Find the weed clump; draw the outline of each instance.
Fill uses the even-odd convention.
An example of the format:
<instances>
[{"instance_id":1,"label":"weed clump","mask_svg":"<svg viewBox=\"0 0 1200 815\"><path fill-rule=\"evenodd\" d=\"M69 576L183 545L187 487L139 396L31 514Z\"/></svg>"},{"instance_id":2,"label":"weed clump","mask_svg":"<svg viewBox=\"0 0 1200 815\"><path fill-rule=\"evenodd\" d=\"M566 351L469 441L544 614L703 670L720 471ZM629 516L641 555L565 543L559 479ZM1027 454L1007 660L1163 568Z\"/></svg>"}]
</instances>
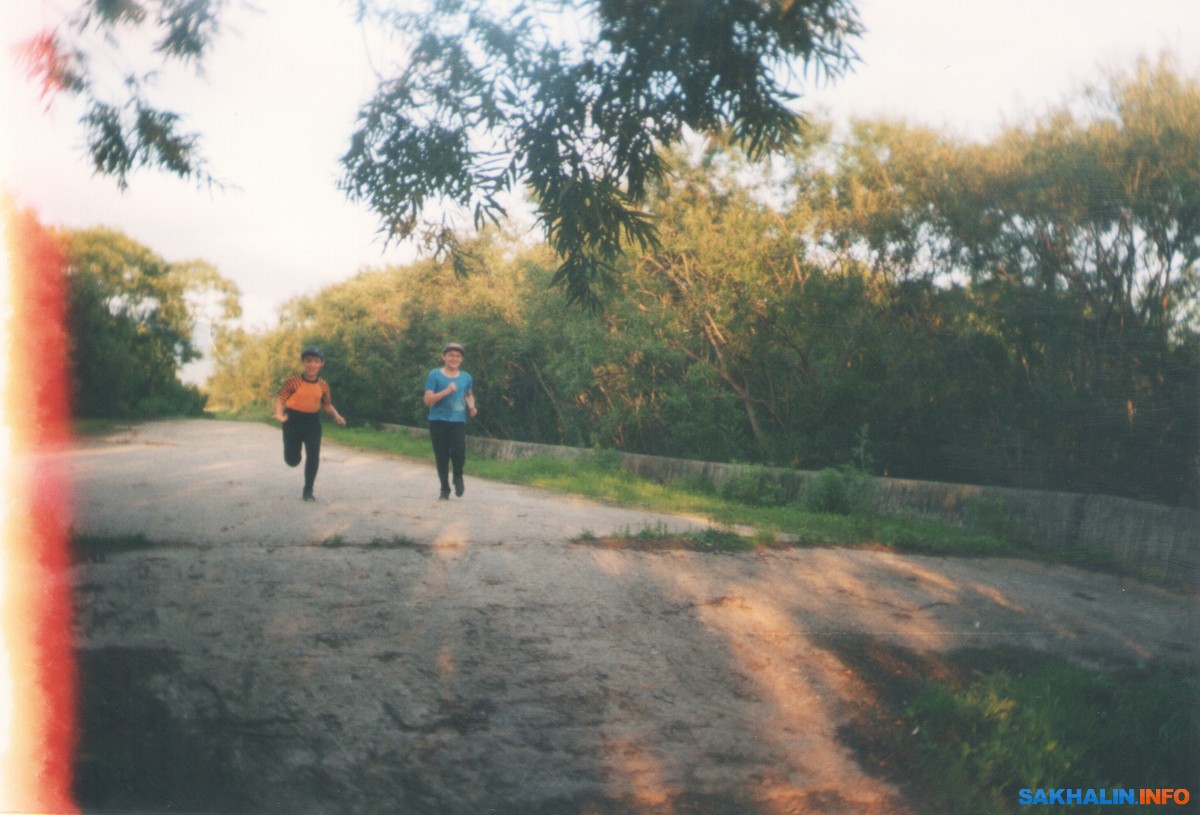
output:
<instances>
[{"instance_id":1,"label":"weed clump","mask_svg":"<svg viewBox=\"0 0 1200 815\"><path fill-rule=\"evenodd\" d=\"M840 467L823 469L806 485L803 497L804 506L811 512L844 515L852 515L868 513L874 509L876 500L876 487L873 478L866 472L851 465L844 465Z\"/></svg>"},{"instance_id":2,"label":"weed clump","mask_svg":"<svg viewBox=\"0 0 1200 815\"><path fill-rule=\"evenodd\" d=\"M730 502L752 506L762 506L766 507L781 506L789 502L779 482L762 467L745 467L724 479L717 490L719 497Z\"/></svg>"}]
</instances>

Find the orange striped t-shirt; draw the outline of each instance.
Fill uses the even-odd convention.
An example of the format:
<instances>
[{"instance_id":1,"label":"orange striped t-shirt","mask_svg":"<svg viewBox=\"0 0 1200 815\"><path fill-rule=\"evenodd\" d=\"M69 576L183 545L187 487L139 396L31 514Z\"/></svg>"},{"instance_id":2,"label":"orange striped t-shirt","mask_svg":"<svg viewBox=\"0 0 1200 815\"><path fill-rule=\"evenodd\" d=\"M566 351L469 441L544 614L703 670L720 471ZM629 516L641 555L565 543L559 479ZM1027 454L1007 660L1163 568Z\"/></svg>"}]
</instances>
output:
<instances>
[{"instance_id":1,"label":"orange striped t-shirt","mask_svg":"<svg viewBox=\"0 0 1200 815\"><path fill-rule=\"evenodd\" d=\"M279 399L283 399L287 408L307 413L316 413L324 406L330 405L331 400L329 385L325 380L318 378L316 382L309 382L300 375L296 375L285 381L278 394Z\"/></svg>"}]
</instances>

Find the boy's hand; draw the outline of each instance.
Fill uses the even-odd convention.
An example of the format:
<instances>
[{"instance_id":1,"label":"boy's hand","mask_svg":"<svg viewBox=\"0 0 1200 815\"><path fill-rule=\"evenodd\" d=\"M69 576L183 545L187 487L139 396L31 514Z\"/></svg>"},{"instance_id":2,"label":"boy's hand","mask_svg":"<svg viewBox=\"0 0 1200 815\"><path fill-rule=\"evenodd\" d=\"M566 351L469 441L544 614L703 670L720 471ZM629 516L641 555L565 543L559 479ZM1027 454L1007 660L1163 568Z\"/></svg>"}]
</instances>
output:
<instances>
[{"instance_id":1,"label":"boy's hand","mask_svg":"<svg viewBox=\"0 0 1200 815\"><path fill-rule=\"evenodd\" d=\"M447 387L444 392L447 393L452 393L456 392L457 388L456 383L450 383Z\"/></svg>"},{"instance_id":2,"label":"boy's hand","mask_svg":"<svg viewBox=\"0 0 1200 815\"><path fill-rule=\"evenodd\" d=\"M346 420L339 414L334 417L335 421L339 426L344 427L346 426Z\"/></svg>"},{"instance_id":3,"label":"boy's hand","mask_svg":"<svg viewBox=\"0 0 1200 815\"><path fill-rule=\"evenodd\" d=\"M286 414L275 412L272 418L282 423L286 422L288 418Z\"/></svg>"}]
</instances>

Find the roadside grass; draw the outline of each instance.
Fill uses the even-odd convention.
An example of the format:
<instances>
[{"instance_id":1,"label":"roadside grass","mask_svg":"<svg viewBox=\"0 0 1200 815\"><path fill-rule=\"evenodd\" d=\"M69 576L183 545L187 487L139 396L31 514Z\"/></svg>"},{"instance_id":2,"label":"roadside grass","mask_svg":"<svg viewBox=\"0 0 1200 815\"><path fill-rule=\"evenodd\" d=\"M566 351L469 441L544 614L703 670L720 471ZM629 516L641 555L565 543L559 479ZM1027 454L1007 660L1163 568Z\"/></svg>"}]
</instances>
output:
<instances>
[{"instance_id":1,"label":"roadside grass","mask_svg":"<svg viewBox=\"0 0 1200 815\"><path fill-rule=\"evenodd\" d=\"M535 456L509 461L471 457L468 474L483 478L585 496L601 502L640 509L703 516L723 527L746 526L760 531L750 543L756 546L772 540L799 545L875 546L911 553L982 556L1033 556L1018 541L988 529L970 529L918 518L860 513L849 515L810 511L798 503L761 507L716 493L707 486L693 481L667 486L624 471L615 455L602 451L569 459ZM347 446L432 461L428 440L399 432L361 427L325 426L327 439Z\"/></svg>"},{"instance_id":2,"label":"roadside grass","mask_svg":"<svg viewBox=\"0 0 1200 815\"><path fill-rule=\"evenodd\" d=\"M364 449L381 451L406 457L433 460L430 443L427 439L410 436L405 433L387 430L379 430L367 427L339 427L327 421L324 432L329 439L343 445ZM473 459L470 466L475 470L475 463Z\"/></svg>"},{"instance_id":3,"label":"roadside grass","mask_svg":"<svg viewBox=\"0 0 1200 815\"><path fill-rule=\"evenodd\" d=\"M239 411L219 410L207 410L205 415L216 420L257 423L273 423L271 416L272 411L269 405L251 405Z\"/></svg>"},{"instance_id":4,"label":"roadside grass","mask_svg":"<svg viewBox=\"0 0 1200 815\"><path fill-rule=\"evenodd\" d=\"M821 644L833 651L863 685L854 695L855 719L840 734L860 755L865 764L896 782L919 811L1006 815L1026 810L1017 797L1021 789L1132 789L1188 786L1200 761L1200 682L1193 672L1177 665L1092 672L1053 655L1014 649L965 650L946 655L919 654L862 637L838 637ZM1112 811L1104 805L1079 805L1069 811L1083 813ZM1193 805L1177 811L1197 812Z\"/></svg>"},{"instance_id":5,"label":"roadside grass","mask_svg":"<svg viewBox=\"0 0 1200 815\"><path fill-rule=\"evenodd\" d=\"M117 429L126 429L133 423L129 419L104 419L90 418L73 420L71 424L75 434L79 436L91 436L108 434Z\"/></svg>"}]
</instances>

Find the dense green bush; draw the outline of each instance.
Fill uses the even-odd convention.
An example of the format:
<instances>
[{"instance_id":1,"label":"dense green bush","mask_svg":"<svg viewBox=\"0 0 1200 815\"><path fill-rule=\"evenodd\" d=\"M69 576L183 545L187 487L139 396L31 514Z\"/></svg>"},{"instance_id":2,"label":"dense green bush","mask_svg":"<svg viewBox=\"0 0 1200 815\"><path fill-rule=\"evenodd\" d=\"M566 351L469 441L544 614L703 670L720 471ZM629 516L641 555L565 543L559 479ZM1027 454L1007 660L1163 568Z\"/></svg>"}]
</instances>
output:
<instances>
[{"instance_id":1,"label":"dense green bush","mask_svg":"<svg viewBox=\"0 0 1200 815\"><path fill-rule=\"evenodd\" d=\"M873 510L875 505L875 482L871 475L849 464L833 468L826 468L817 473L805 486L803 497L804 504L809 511L847 515L867 513Z\"/></svg>"},{"instance_id":2,"label":"dense green bush","mask_svg":"<svg viewBox=\"0 0 1200 815\"><path fill-rule=\"evenodd\" d=\"M717 490L718 495L728 501L756 506L779 506L787 503L787 498L778 481L762 468L746 466L729 475L722 480Z\"/></svg>"}]
</instances>

